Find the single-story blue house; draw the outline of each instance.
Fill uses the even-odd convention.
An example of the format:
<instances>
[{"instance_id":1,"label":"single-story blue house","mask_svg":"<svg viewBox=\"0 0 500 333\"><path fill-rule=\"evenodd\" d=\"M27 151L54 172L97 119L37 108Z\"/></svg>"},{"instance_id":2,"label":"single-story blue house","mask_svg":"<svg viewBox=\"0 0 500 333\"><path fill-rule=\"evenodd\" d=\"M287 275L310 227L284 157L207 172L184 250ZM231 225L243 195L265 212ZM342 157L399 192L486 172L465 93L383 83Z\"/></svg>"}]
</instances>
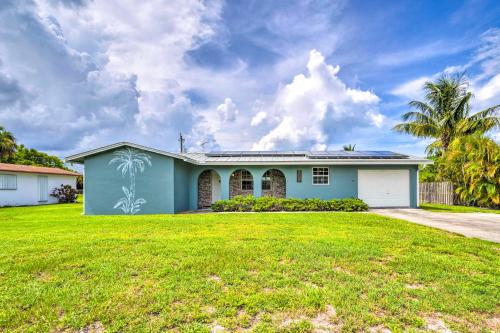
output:
<instances>
[{"instance_id":1,"label":"single-story blue house","mask_svg":"<svg viewBox=\"0 0 500 333\"><path fill-rule=\"evenodd\" d=\"M102 214L155 214L172 213L209 207L214 201L241 195L331 199L336 198L359 197L372 207L418 207L418 166L430 161L387 151L228 151L204 153L173 153L131 143L121 142L67 157L66 161L70 163L80 163L84 165L84 213L89 215Z\"/></svg>"}]
</instances>

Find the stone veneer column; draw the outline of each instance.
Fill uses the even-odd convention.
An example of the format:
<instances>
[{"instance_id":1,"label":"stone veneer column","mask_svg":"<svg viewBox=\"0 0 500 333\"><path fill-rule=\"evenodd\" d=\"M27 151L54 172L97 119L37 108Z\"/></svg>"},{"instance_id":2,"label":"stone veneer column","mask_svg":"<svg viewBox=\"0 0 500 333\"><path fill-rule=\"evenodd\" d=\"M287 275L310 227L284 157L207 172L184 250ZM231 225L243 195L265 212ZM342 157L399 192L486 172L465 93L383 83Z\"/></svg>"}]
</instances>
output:
<instances>
[{"instance_id":1,"label":"stone veneer column","mask_svg":"<svg viewBox=\"0 0 500 333\"><path fill-rule=\"evenodd\" d=\"M204 170L200 175L198 179L198 208L206 208L211 206L212 198L212 193L211 174L211 170Z\"/></svg>"}]
</instances>

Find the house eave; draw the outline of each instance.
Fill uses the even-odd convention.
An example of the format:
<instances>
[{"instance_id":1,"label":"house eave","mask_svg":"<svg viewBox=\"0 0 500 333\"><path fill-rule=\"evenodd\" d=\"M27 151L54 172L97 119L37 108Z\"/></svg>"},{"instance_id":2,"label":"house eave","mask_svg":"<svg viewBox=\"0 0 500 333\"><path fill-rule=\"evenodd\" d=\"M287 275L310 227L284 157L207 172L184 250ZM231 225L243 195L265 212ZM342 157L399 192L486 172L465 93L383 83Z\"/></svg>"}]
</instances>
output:
<instances>
[{"instance_id":1,"label":"house eave","mask_svg":"<svg viewBox=\"0 0 500 333\"><path fill-rule=\"evenodd\" d=\"M168 152L128 142L120 142L101 147L91 150L77 154L69 156L64 159L66 163L72 163L83 164L85 158L94 155L107 151L115 149L126 146L154 153L161 155L170 157L186 161L191 163L195 163L196 161L182 155Z\"/></svg>"}]
</instances>

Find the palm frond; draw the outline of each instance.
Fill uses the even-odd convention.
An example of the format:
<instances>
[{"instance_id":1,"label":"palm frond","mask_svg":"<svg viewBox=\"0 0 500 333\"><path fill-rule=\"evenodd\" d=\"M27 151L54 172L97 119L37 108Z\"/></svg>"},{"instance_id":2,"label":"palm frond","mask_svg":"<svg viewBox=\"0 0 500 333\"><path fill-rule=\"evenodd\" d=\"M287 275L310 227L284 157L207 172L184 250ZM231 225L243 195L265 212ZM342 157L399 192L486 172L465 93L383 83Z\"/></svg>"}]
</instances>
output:
<instances>
[{"instance_id":1,"label":"palm frond","mask_svg":"<svg viewBox=\"0 0 500 333\"><path fill-rule=\"evenodd\" d=\"M429 124L435 126L437 125L435 121L432 117L425 114L421 112L413 111L412 111L405 113L402 117L403 120L406 121L410 120L414 122L418 122L424 124Z\"/></svg>"},{"instance_id":2,"label":"palm frond","mask_svg":"<svg viewBox=\"0 0 500 333\"><path fill-rule=\"evenodd\" d=\"M438 139L427 146L425 150L428 155L436 155L442 152L442 141L439 139Z\"/></svg>"},{"instance_id":3,"label":"palm frond","mask_svg":"<svg viewBox=\"0 0 500 333\"><path fill-rule=\"evenodd\" d=\"M452 113L455 121L459 121L462 119L466 118L468 115L469 107L469 103L472 97L472 93L468 92L462 97L458 99L458 102Z\"/></svg>"},{"instance_id":4,"label":"palm frond","mask_svg":"<svg viewBox=\"0 0 500 333\"><path fill-rule=\"evenodd\" d=\"M434 108L430 105L426 103L421 101L413 100L408 103L409 106L414 108L429 116L431 116L435 114L435 112Z\"/></svg>"},{"instance_id":5,"label":"palm frond","mask_svg":"<svg viewBox=\"0 0 500 333\"><path fill-rule=\"evenodd\" d=\"M500 128L500 117L498 116L500 109L500 105L496 105L494 106L478 112L468 117L466 126L464 126L463 131L465 135L471 134L477 131L483 133L488 131L492 129Z\"/></svg>"},{"instance_id":6,"label":"palm frond","mask_svg":"<svg viewBox=\"0 0 500 333\"><path fill-rule=\"evenodd\" d=\"M439 129L436 125L432 124L420 123L416 121L414 122L404 123L398 124L392 128L393 130L401 133L410 134L418 137L429 138L434 138L438 137L439 133Z\"/></svg>"}]
</instances>

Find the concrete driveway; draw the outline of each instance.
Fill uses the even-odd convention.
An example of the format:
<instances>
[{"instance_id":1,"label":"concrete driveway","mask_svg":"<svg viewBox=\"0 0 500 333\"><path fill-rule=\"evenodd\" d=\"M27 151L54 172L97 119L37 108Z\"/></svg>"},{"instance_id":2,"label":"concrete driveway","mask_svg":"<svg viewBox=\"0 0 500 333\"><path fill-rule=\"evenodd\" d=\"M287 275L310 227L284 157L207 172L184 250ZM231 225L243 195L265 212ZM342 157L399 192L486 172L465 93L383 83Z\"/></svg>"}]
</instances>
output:
<instances>
[{"instance_id":1,"label":"concrete driveway","mask_svg":"<svg viewBox=\"0 0 500 333\"><path fill-rule=\"evenodd\" d=\"M500 214L480 213L457 213L435 212L426 211L422 209L372 209L370 212L390 217L406 220L412 222L461 234L467 237L473 237L500 243Z\"/></svg>"}]
</instances>

